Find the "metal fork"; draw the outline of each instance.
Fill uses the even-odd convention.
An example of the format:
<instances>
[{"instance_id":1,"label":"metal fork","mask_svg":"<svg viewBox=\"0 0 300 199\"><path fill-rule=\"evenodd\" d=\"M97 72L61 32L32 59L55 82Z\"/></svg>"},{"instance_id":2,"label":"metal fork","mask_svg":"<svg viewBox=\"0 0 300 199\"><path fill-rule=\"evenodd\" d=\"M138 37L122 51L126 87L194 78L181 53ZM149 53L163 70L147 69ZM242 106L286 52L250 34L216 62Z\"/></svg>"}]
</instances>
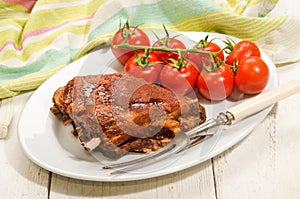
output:
<instances>
[{"instance_id":1,"label":"metal fork","mask_svg":"<svg viewBox=\"0 0 300 199\"><path fill-rule=\"evenodd\" d=\"M185 149L185 148L202 142L201 139L197 141L193 140L202 136L212 136L216 133L208 134L205 130L213 127L221 125L231 125L233 121L238 121L243 119L279 101L280 100L297 93L300 92L300 80L293 80L289 82L281 85L276 88L266 92L262 93L235 106L229 109L225 113L221 112L215 119L209 119L204 123L187 132L181 132L174 138L172 142L158 151L140 158L134 160L121 163L113 164L102 167L108 169L120 169L113 172L114 174L119 173L125 173L158 161L166 158Z\"/></svg>"},{"instance_id":2,"label":"metal fork","mask_svg":"<svg viewBox=\"0 0 300 199\"><path fill-rule=\"evenodd\" d=\"M176 136L173 140L173 141L158 151L133 160L120 163L109 164L104 166L103 165L103 169L109 169L126 167L137 164L143 162L143 166L146 162L153 160L157 161L162 159L167 155L178 153L184 150L196 145L213 136L216 133L208 133L206 130L215 126L220 125L221 120L219 118L217 119L210 119L208 120L204 123L186 132L182 132L177 135ZM223 123L224 125L224 120Z\"/></svg>"}]
</instances>

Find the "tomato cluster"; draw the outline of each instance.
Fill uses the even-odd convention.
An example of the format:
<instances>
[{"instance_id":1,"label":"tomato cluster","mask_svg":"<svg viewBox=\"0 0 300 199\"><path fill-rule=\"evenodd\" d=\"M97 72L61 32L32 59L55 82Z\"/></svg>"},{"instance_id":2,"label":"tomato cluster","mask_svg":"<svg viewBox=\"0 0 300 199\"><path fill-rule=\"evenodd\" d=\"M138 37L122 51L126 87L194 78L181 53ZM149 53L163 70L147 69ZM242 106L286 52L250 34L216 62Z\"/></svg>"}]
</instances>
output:
<instances>
[{"instance_id":1,"label":"tomato cluster","mask_svg":"<svg viewBox=\"0 0 300 199\"><path fill-rule=\"evenodd\" d=\"M245 94L257 94L261 92L266 86L268 82L269 76L269 71L268 67L265 62L261 58L261 54L258 46L254 43L248 40L242 40L235 44L232 40L226 40L226 45L223 49L227 55L225 58L219 58L217 63L214 65L216 66L212 71L206 68L202 70L199 76L198 81L198 87L199 91L205 98L216 101L224 99L231 95L235 86L239 92Z\"/></svg>"},{"instance_id":2,"label":"tomato cluster","mask_svg":"<svg viewBox=\"0 0 300 199\"><path fill-rule=\"evenodd\" d=\"M129 44L137 46L150 46L149 38L140 28L131 26L129 27L124 27L115 33L112 40L111 47L113 53L120 63L124 64L124 71L136 77L143 78L147 81L153 83L159 83L172 90L177 94L184 95L190 92L195 87L199 73L194 63L187 60L188 59L183 59L182 55L176 52L164 51L144 51L142 50L136 51L123 48L116 48L113 46L121 44L125 41ZM164 46L169 49L186 49L185 43L176 38L170 38L167 34L166 37L158 39L152 45L152 47L159 47ZM129 33L123 33L125 32L131 32ZM124 35L128 35L125 38Z\"/></svg>"},{"instance_id":3,"label":"tomato cluster","mask_svg":"<svg viewBox=\"0 0 300 199\"><path fill-rule=\"evenodd\" d=\"M261 58L260 50L255 43L247 40L243 40L235 44L232 40L225 41L226 46L222 48L218 44L213 42L213 40L209 41L207 37L201 40L190 51L183 42L176 38L170 38L168 34L163 38L159 38L151 45L150 40L146 33L138 27L132 26L127 26L119 29L114 35L112 39L111 48L113 53L116 57L124 66L124 71L136 77L143 78L147 81L153 83L159 83L163 86L168 88L181 95L185 95L195 88L197 88L201 95L210 100L217 101L225 99L230 96L235 86L239 92L247 94L256 94L262 91L267 84L269 77L269 68ZM134 47L141 46L137 51L136 48L116 48L115 46L125 43Z\"/></svg>"}]
</instances>

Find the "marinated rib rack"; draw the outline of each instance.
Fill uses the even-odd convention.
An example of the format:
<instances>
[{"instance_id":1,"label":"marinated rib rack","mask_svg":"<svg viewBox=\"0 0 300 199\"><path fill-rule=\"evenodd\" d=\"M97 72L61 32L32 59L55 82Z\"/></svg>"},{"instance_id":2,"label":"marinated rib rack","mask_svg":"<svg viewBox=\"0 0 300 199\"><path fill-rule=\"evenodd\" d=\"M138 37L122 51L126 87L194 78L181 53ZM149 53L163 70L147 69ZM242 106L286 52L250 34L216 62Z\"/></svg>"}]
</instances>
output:
<instances>
[{"instance_id":1,"label":"marinated rib rack","mask_svg":"<svg viewBox=\"0 0 300 199\"><path fill-rule=\"evenodd\" d=\"M66 124L72 123L74 127L74 135L77 136L82 146L89 151L99 151L109 158L117 158L130 151L148 153L159 149L165 146L181 131L186 131L202 123L206 120L206 115L204 107L198 103L198 99L185 96L183 97L178 96L168 89L156 84L150 84L141 79L122 74L102 74L100 75L76 76L64 86L57 89L53 96L53 106L49 109Z\"/></svg>"}]
</instances>

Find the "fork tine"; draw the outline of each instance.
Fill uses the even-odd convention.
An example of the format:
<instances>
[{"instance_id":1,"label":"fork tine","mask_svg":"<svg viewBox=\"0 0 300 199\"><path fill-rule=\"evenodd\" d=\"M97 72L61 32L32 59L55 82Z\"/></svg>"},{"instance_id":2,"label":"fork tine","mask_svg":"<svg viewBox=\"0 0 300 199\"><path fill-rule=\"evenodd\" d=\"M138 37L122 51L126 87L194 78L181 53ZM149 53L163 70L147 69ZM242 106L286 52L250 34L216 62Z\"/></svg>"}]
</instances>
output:
<instances>
[{"instance_id":1,"label":"fork tine","mask_svg":"<svg viewBox=\"0 0 300 199\"><path fill-rule=\"evenodd\" d=\"M121 163L112 164L102 167L106 169L111 168L118 168L132 166L137 165L146 165L154 159L154 160L158 160L162 159L161 157L169 156L170 154L174 154L175 152L180 150L189 144L190 144L190 139L185 133L181 132L178 134L177 134L175 138L166 146L156 152L153 153L134 160Z\"/></svg>"},{"instance_id":2,"label":"fork tine","mask_svg":"<svg viewBox=\"0 0 300 199\"><path fill-rule=\"evenodd\" d=\"M193 138L192 138L191 142L187 143L187 145L183 145L179 147L176 147L176 144L173 144L173 147L167 152L157 154L157 156L152 156L152 159L148 158L141 161L138 161L142 164L137 164L127 165L127 167L125 167L119 168L111 173L112 174L119 174L126 173L145 166L148 165L153 162L157 162L161 160L165 159L171 156L171 155L179 153L187 149L200 143L213 136L213 135L208 134L210 135L202 136L196 136Z\"/></svg>"},{"instance_id":3,"label":"fork tine","mask_svg":"<svg viewBox=\"0 0 300 199\"><path fill-rule=\"evenodd\" d=\"M217 121L214 119L210 119L208 120L204 123L198 126L197 126L186 132L185 132L188 136L192 137L196 135L199 136L214 135L210 133L208 133L204 130L206 130L213 127L218 125Z\"/></svg>"},{"instance_id":4,"label":"fork tine","mask_svg":"<svg viewBox=\"0 0 300 199\"><path fill-rule=\"evenodd\" d=\"M181 150L185 150L190 148L201 143L210 138L215 134L208 134L204 136L200 135L202 136L196 136L193 138L192 139L191 143L188 145L183 149Z\"/></svg>"},{"instance_id":5,"label":"fork tine","mask_svg":"<svg viewBox=\"0 0 300 199\"><path fill-rule=\"evenodd\" d=\"M136 164L144 161L148 159L158 157L170 151L174 148L176 147L176 145L175 143L173 144L170 143L158 151L154 153L148 155L142 156L144 157L139 158L129 161L118 163L111 164L103 166L102 168L105 169L111 169L115 168L124 167Z\"/></svg>"},{"instance_id":6,"label":"fork tine","mask_svg":"<svg viewBox=\"0 0 300 199\"><path fill-rule=\"evenodd\" d=\"M162 153L158 153L158 155L151 158L148 158L140 162L140 164L136 164L130 165L126 167L122 167L110 173L113 175L114 174L120 174L129 172L134 170L137 169L141 168L150 164L153 163L163 160L171 156L172 155L177 153L177 152L182 150L186 145L184 145L177 147L176 143L172 144L173 147L167 152Z\"/></svg>"},{"instance_id":7,"label":"fork tine","mask_svg":"<svg viewBox=\"0 0 300 199\"><path fill-rule=\"evenodd\" d=\"M101 168L105 169L109 169L125 167L139 163L143 162L149 159L154 158L161 156L166 153L172 151L172 149L176 147L176 143L171 144L172 142L171 143L164 147L158 151L154 153L129 161L118 163L114 163L106 165ZM207 129L216 125L217 125L216 120L212 119L211 119L209 120L208 120L204 123L186 132L181 132L184 133L190 137L190 139L196 136L199 137L206 137L211 136L214 134L210 134L203 131ZM192 143L188 143L185 147L180 150L181 152L187 146L191 144ZM195 145L194 143L193 146Z\"/></svg>"}]
</instances>

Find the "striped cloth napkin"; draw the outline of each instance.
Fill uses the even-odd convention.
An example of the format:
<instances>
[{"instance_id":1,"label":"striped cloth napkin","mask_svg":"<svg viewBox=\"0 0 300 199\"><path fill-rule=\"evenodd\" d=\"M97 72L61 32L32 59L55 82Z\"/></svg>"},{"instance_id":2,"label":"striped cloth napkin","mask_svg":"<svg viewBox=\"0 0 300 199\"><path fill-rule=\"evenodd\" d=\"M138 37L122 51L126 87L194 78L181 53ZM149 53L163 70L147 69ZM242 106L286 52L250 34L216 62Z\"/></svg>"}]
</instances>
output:
<instances>
[{"instance_id":1,"label":"striped cloth napkin","mask_svg":"<svg viewBox=\"0 0 300 199\"><path fill-rule=\"evenodd\" d=\"M195 31L218 32L254 41L267 52L275 64L299 61L300 57L300 19L286 16L268 17L268 13L276 6L278 0L243 0L239 1L233 0L53 0L49 1L45 0L24 0L20 1L12 0L0 0L0 97L2 101L0 105L0 137L5 137L12 115L12 101L8 98L26 91L33 90L51 76L68 64L88 53L104 42L108 42L114 32L118 29L120 21L124 22L128 19L131 25L142 24L142 27L153 28L161 28L164 23L169 30L178 31ZM292 54L286 49L294 49Z\"/></svg>"}]
</instances>

